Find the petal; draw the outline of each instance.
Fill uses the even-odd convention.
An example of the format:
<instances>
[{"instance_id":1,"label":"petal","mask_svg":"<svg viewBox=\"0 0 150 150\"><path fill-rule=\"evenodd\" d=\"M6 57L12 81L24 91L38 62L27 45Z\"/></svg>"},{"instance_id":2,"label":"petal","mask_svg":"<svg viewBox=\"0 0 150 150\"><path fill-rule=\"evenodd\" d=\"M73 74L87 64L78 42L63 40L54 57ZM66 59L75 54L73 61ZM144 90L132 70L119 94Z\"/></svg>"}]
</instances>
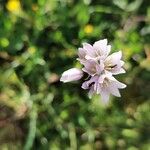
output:
<instances>
[{"instance_id":1,"label":"petal","mask_svg":"<svg viewBox=\"0 0 150 150\"><path fill-rule=\"evenodd\" d=\"M121 67L126 63L124 61L120 60L121 66Z\"/></svg>"},{"instance_id":2,"label":"petal","mask_svg":"<svg viewBox=\"0 0 150 150\"><path fill-rule=\"evenodd\" d=\"M120 89L127 87L126 86L126 85L122 83L117 80L112 76L107 76L107 80L110 80L106 83L108 84L106 88L108 90L106 91L118 97L120 97L121 96L119 90Z\"/></svg>"},{"instance_id":3,"label":"petal","mask_svg":"<svg viewBox=\"0 0 150 150\"><path fill-rule=\"evenodd\" d=\"M122 68L118 68L116 69L111 71L113 75L121 74L127 72Z\"/></svg>"},{"instance_id":4,"label":"petal","mask_svg":"<svg viewBox=\"0 0 150 150\"><path fill-rule=\"evenodd\" d=\"M115 84L111 83L108 88L108 91L113 95L119 97L121 97L120 93L118 89Z\"/></svg>"},{"instance_id":5,"label":"petal","mask_svg":"<svg viewBox=\"0 0 150 150\"><path fill-rule=\"evenodd\" d=\"M88 94L89 98L91 99L94 93L94 87L92 85L91 87Z\"/></svg>"},{"instance_id":6,"label":"petal","mask_svg":"<svg viewBox=\"0 0 150 150\"><path fill-rule=\"evenodd\" d=\"M119 89L123 89L127 87L126 86L125 84L118 81L117 84L117 85Z\"/></svg>"},{"instance_id":7,"label":"petal","mask_svg":"<svg viewBox=\"0 0 150 150\"><path fill-rule=\"evenodd\" d=\"M107 57L105 62L107 62L105 63L111 65L115 65L119 63L121 62L119 62L122 56L122 52L120 51L118 52L116 52L112 54Z\"/></svg>"},{"instance_id":8,"label":"petal","mask_svg":"<svg viewBox=\"0 0 150 150\"><path fill-rule=\"evenodd\" d=\"M91 56L87 55L84 57L88 60L96 60L96 56Z\"/></svg>"},{"instance_id":9,"label":"petal","mask_svg":"<svg viewBox=\"0 0 150 150\"><path fill-rule=\"evenodd\" d=\"M82 78L83 74L82 70L75 68L70 69L68 70L63 73L61 79L60 77L60 81L64 82L64 83L72 81L74 81L78 80Z\"/></svg>"},{"instance_id":10,"label":"petal","mask_svg":"<svg viewBox=\"0 0 150 150\"><path fill-rule=\"evenodd\" d=\"M92 45L91 45L87 43L83 43L83 49L87 50L88 51L92 51L93 49Z\"/></svg>"},{"instance_id":11,"label":"petal","mask_svg":"<svg viewBox=\"0 0 150 150\"><path fill-rule=\"evenodd\" d=\"M84 89L89 89L89 86L88 81L85 81L82 85L81 87Z\"/></svg>"},{"instance_id":12,"label":"petal","mask_svg":"<svg viewBox=\"0 0 150 150\"><path fill-rule=\"evenodd\" d=\"M86 59L85 58L86 54L86 50L82 48L79 48L78 50L78 54L79 58L77 58L78 62L79 60L81 64L85 63Z\"/></svg>"},{"instance_id":13,"label":"petal","mask_svg":"<svg viewBox=\"0 0 150 150\"><path fill-rule=\"evenodd\" d=\"M101 59L99 64L96 64L96 70L98 74L99 74L103 71L105 66L104 67L104 63Z\"/></svg>"},{"instance_id":14,"label":"petal","mask_svg":"<svg viewBox=\"0 0 150 150\"><path fill-rule=\"evenodd\" d=\"M108 56L111 50L111 45L107 45L107 49L106 56Z\"/></svg>"},{"instance_id":15,"label":"petal","mask_svg":"<svg viewBox=\"0 0 150 150\"><path fill-rule=\"evenodd\" d=\"M98 55L103 56L101 55L106 55L110 52L107 52L111 49L110 48L109 46L107 50L107 39L102 39L104 40L100 40L94 43L93 48L97 51Z\"/></svg>"},{"instance_id":16,"label":"petal","mask_svg":"<svg viewBox=\"0 0 150 150\"><path fill-rule=\"evenodd\" d=\"M106 90L102 90L100 94L101 94L101 98L103 103L106 104L108 103L109 99L109 94Z\"/></svg>"},{"instance_id":17,"label":"petal","mask_svg":"<svg viewBox=\"0 0 150 150\"><path fill-rule=\"evenodd\" d=\"M106 74L102 74L99 78L98 81L101 85L102 84L106 76Z\"/></svg>"},{"instance_id":18,"label":"petal","mask_svg":"<svg viewBox=\"0 0 150 150\"><path fill-rule=\"evenodd\" d=\"M96 93L99 94L100 94L101 90L102 90L100 84L98 82L94 84L97 85L95 87Z\"/></svg>"},{"instance_id":19,"label":"petal","mask_svg":"<svg viewBox=\"0 0 150 150\"><path fill-rule=\"evenodd\" d=\"M86 51L86 54L92 57L95 57L95 52L92 46L93 45L91 45L87 43L83 43L83 49L87 50Z\"/></svg>"},{"instance_id":20,"label":"petal","mask_svg":"<svg viewBox=\"0 0 150 150\"><path fill-rule=\"evenodd\" d=\"M79 48L78 51L78 55L80 59L84 59L86 54L86 50L82 48Z\"/></svg>"},{"instance_id":21,"label":"petal","mask_svg":"<svg viewBox=\"0 0 150 150\"><path fill-rule=\"evenodd\" d=\"M96 72L96 62L92 60L89 60L84 63L84 68L82 70L92 76L96 74L97 70Z\"/></svg>"},{"instance_id":22,"label":"petal","mask_svg":"<svg viewBox=\"0 0 150 150\"><path fill-rule=\"evenodd\" d=\"M108 56L105 61L104 63L105 65L105 69L109 71L114 75L121 74L121 73L125 73L125 70L122 68L121 67L123 66L124 62L121 60L120 60L122 56L122 52L120 51L115 53L114 53Z\"/></svg>"},{"instance_id":23,"label":"petal","mask_svg":"<svg viewBox=\"0 0 150 150\"><path fill-rule=\"evenodd\" d=\"M88 89L91 84L97 82L99 77L98 76L94 76L89 79L91 80L85 81L82 85L83 90L84 89Z\"/></svg>"},{"instance_id":24,"label":"petal","mask_svg":"<svg viewBox=\"0 0 150 150\"><path fill-rule=\"evenodd\" d=\"M114 81L113 85L114 83L116 87L120 89L126 88L126 85L124 83L120 82L114 78L114 79L113 83Z\"/></svg>"}]
</instances>

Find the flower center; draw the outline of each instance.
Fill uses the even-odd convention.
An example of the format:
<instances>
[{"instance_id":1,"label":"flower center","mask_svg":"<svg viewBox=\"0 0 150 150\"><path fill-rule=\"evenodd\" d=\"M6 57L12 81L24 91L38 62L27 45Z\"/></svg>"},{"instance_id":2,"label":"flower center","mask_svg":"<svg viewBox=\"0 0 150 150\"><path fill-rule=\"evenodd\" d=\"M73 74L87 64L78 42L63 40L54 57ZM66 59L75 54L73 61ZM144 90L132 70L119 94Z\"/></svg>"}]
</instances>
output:
<instances>
[{"instance_id":1,"label":"flower center","mask_svg":"<svg viewBox=\"0 0 150 150\"><path fill-rule=\"evenodd\" d=\"M107 65L105 67L106 70L110 71L116 67L117 65L118 64L113 65L111 64Z\"/></svg>"},{"instance_id":2,"label":"flower center","mask_svg":"<svg viewBox=\"0 0 150 150\"><path fill-rule=\"evenodd\" d=\"M110 80L106 77L103 82L102 84L102 88L103 87L105 88L109 86Z\"/></svg>"}]
</instances>

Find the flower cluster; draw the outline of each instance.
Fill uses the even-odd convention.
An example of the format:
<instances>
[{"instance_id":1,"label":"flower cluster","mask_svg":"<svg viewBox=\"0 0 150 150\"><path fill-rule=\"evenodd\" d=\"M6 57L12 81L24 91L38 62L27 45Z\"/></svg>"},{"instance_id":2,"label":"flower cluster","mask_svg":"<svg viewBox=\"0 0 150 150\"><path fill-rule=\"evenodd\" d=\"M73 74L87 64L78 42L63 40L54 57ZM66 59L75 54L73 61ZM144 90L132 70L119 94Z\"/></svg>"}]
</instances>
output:
<instances>
[{"instance_id":1,"label":"flower cluster","mask_svg":"<svg viewBox=\"0 0 150 150\"><path fill-rule=\"evenodd\" d=\"M79 58L77 60L83 65L82 69L73 68L68 70L63 73L61 78L60 81L65 82L75 81L80 79L83 77L83 73L87 73L89 75L88 77L82 85L83 90L84 89L89 89L89 97L91 98L94 93L99 94L100 94L102 99L104 103L107 103L109 99L109 95L111 94L115 96L120 97L119 89L122 89L126 87L126 85L120 82L114 78L114 75L125 73L125 71L122 67L124 63L121 59L122 55L121 51L113 53L114 54L109 55L109 54L111 50L111 46L107 44L107 39L103 39L103 40L96 41L93 45L91 45L87 43L83 43L83 47L78 49L78 54Z\"/></svg>"}]
</instances>

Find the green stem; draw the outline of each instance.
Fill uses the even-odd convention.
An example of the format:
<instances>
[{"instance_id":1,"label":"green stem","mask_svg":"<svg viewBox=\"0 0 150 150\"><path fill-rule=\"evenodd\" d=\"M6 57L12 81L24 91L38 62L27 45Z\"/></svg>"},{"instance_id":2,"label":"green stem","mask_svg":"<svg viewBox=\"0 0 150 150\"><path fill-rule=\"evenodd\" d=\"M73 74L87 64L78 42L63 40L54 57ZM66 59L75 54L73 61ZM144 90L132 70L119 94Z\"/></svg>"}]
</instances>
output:
<instances>
[{"instance_id":1,"label":"green stem","mask_svg":"<svg viewBox=\"0 0 150 150\"><path fill-rule=\"evenodd\" d=\"M26 142L24 148L24 150L30 150L31 149L35 138L36 132L36 127L37 113L36 109L35 109L31 112L30 117L30 119L29 130Z\"/></svg>"}]
</instances>

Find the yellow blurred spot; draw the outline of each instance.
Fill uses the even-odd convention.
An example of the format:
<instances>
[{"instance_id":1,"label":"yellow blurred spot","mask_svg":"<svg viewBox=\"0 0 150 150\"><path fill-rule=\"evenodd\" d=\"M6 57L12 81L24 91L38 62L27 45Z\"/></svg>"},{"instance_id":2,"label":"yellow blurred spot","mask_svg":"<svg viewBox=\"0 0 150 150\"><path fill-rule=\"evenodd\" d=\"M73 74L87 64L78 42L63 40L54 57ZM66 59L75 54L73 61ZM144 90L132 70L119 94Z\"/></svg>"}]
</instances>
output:
<instances>
[{"instance_id":1,"label":"yellow blurred spot","mask_svg":"<svg viewBox=\"0 0 150 150\"><path fill-rule=\"evenodd\" d=\"M9 78L9 80L11 83L15 83L19 80L15 72L14 73L13 72Z\"/></svg>"},{"instance_id":2,"label":"yellow blurred spot","mask_svg":"<svg viewBox=\"0 0 150 150\"><path fill-rule=\"evenodd\" d=\"M123 52L126 59L128 59L132 56L133 52L133 51L130 47L126 47L126 46L121 49L125 50Z\"/></svg>"},{"instance_id":3,"label":"yellow blurred spot","mask_svg":"<svg viewBox=\"0 0 150 150\"><path fill-rule=\"evenodd\" d=\"M116 31L116 33L117 37L123 39L125 36L125 31L123 30L120 30Z\"/></svg>"},{"instance_id":4,"label":"yellow blurred spot","mask_svg":"<svg viewBox=\"0 0 150 150\"><path fill-rule=\"evenodd\" d=\"M7 47L9 44L9 40L5 38L1 38L0 41L0 45L3 47Z\"/></svg>"},{"instance_id":5,"label":"yellow blurred spot","mask_svg":"<svg viewBox=\"0 0 150 150\"><path fill-rule=\"evenodd\" d=\"M87 35L88 34L92 33L94 28L93 27L93 26L89 24L85 26L84 31Z\"/></svg>"},{"instance_id":6,"label":"yellow blurred spot","mask_svg":"<svg viewBox=\"0 0 150 150\"><path fill-rule=\"evenodd\" d=\"M6 9L7 7L8 11L13 12L17 12L21 10L21 5L19 0L9 0L6 5Z\"/></svg>"},{"instance_id":7,"label":"yellow blurred spot","mask_svg":"<svg viewBox=\"0 0 150 150\"><path fill-rule=\"evenodd\" d=\"M35 47L32 47L28 48L28 51L30 54L34 54L36 52L36 48Z\"/></svg>"},{"instance_id":8,"label":"yellow blurred spot","mask_svg":"<svg viewBox=\"0 0 150 150\"><path fill-rule=\"evenodd\" d=\"M67 111L62 111L60 115L62 119L67 119L68 118L68 114Z\"/></svg>"},{"instance_id":9,"label":"yellow blurred spot","mask_svg":"<svg viewBox=\"0 0 150 150\"><path fill-rule=\"evenodd\" d=\"M38 9L38 5L34 4L32 6L32 10L35 11L39 10Z\"/></svg>"},{"instance_id":10,"label":"yellow blurred spot","mask_svg":"<svg viewBox=\"0 0 150 150\"><path fill-rule=\"evenodd\" d=\"M67 49L65 53L66 56L71 57L75 56L76 55L75 51L71 49Z\"/></svg>"}]
</instances>

